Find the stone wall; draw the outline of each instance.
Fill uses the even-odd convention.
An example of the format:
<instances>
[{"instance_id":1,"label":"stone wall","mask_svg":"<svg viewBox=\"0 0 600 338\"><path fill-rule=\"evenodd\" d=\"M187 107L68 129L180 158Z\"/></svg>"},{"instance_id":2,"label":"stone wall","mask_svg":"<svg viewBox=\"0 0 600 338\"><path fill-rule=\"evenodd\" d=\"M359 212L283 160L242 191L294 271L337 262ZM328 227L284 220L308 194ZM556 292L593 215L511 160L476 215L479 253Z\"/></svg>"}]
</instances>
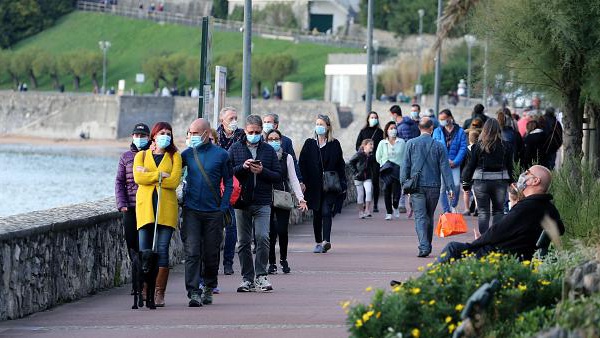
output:
<instances>
[{"instance_id":1,"label":"stone wall","mask_svg":"<svg viewBox=\"0 0 600 338\"><path fill-rule=\"evenodd\" d=\"M120 213L116 212L114 198L94 202L0 218L0 277L0 320L15 319L93 294L101 290L121 285L130 281L130 266L124 239ZM183 247L177 231L171 243L171 264L179 263L183 258Z\"/></svg>"},{"instance_id":2,"label":"stone wall","mask_svg":"<svg viewBox=\"0 0 600 338\"><path fill-rule=\"evenodd\" d=\"M116 209L114 197L98 201L0 218L0 320L15 319L93 294L101 290L119 286L130 281L131 270L122 228L121 215ZM171 265L181 263L184 257L180 233L176 231L171 242L170 255ZM312 218L312 212L302 212L295 210L291 213L290 224L300 224ZM356 190L350 179L345 205L356 201ZM346 175L350 177L349 167Z\"/></svg>"}]
</instances>

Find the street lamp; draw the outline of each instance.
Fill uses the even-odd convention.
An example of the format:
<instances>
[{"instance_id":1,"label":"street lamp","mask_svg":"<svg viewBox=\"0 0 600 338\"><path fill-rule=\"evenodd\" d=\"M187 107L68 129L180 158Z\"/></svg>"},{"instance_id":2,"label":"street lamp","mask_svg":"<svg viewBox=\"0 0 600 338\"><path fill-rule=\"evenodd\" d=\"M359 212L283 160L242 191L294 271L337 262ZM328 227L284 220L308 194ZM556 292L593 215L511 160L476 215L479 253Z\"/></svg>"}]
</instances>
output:
<instances>
[{"instance_id":1,"label":"street lamp","mask_svg":"<svg viewBox=\"0 0 600 338\"><path fill-rule=\"evenodd\" d=\"M375 65L379 64L378 57L379 44L378 40L373 40L373 49L375 53L374 56L374 63Z\"/></svg>"},{"instance_id":2,"label":"street lamp","mask_svg":"<svg viewBox=\"0 0 600 338\"><path fill-rule=\"evenodd\" d=\"M421 77L422 59L422 47L423 43L422 39L423 21L423 17L426 12L422 9L418 9L419 21L419 25L418 48L418 68L417 85L415 91L417 98L417 103L422 103L420 102L422 91Z\"/></svg>"},{"instance_id":3,"label":"street lamp","mask_svg":"<svg viewBox=\"0 0 600 338\"><path fill-rule=\"evenodd\" d=\"M106 93L106 68L107 52L111 45L110 41L99 41L99 46L100 48L103 52L103 80L102 84L101 93L104 94Z\"/></svg>"},{"instance_id":4,"label":"street lamp","mask_svg":"<svg viewBox=\"0 0 600 338\"><path fill-rule=\"evenodd\" d=\"M466 43L468 48L468 68L467 89L467 105L471 104L470 103L471 93L471 72L472 74L471 65L471 50L476 41L476 40L475 36L467 34L464 37Z\"/></svg>"}]
</instances>

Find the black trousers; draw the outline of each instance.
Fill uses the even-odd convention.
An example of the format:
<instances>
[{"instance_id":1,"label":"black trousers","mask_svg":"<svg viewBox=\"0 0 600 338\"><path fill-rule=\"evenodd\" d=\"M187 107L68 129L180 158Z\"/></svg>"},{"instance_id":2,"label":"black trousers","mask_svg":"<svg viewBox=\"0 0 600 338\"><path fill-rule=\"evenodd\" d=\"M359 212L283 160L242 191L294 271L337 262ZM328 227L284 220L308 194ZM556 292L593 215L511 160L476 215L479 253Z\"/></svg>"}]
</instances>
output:
<instances>
[{"instance_id":1,"label":"black trousers","mask_svg":"<svg viewBox=\"0 0 600 338\"><path fill-rule=\"evenodd\" d=\"M139 237L137 227L136 214L135 207L128 207L127 211L123 213L122 223L123 225L125 239L130 259L133 259L133 255L137 254L139 251Z\"/></svg>"},{"instance_id":2,"label":"black trousers","mask_svg":"<svg viewBox=\"0 0 600 338\"><path fill-rule=\"evenodd\" d=\"M379 164L375 161L372 174L373 190L373 207L374 209L378 209L378 203L380 192L380 175L379 171L380 169Z\"/></svg>"},{"instance_id":3,"label":"black trousers","mask_svg":"<svg viewBox=\"0 0 600 338\"><path fill-rule=\"evenodd\" d=\"M384 188L384 200L387 214L392 214L394 208L398 208L399 203L401 194L401 189L400 184L398 180L391 180Z\"/></svg>"},{"instance_id":4,"label":"black trousers","mask_svg":"<svg viewBox=\"0 0 600 338\"><path fill-rule=\"evenodd\" d=\"M270 240L269 255L269 264L275 264L276 260L275 247L278 238L279 238L280 260L287 260L288 242L288 230L290 214L291 212L287 210L272 207L270 222L270 231L269 236Z\"/></svg>"},{"instance_id":5,"label":"black trousers","mask_svg":"<svg viewBox=\"0 0 600 338\"><path fill-rule=\"evenodd\" d=\"M219 211L215 212L201 212L184 208L183 215L183 225L182 230L185 234L184 250L185 254L185 281L187 293L196 292L200 292L199 287L201 272L201 267L203 267L204 281L204 285L210 288L217 288L217 277L220 259L220 246L223 235L223 212Z\"/></svg>"},{"instance_id":6,"label":"black trousers","mask_svg":"<svg viewBox=\"0 0 600 338\"><path fill-rule=\"evenodd\" d=\"M336 194L322 192L318 210L313 210L313 227L315 239L315 243L320 243L324 240L330 242L331 242L331 232L332 226L333 210L336 199Z\"/></svg>"}]
</instances>

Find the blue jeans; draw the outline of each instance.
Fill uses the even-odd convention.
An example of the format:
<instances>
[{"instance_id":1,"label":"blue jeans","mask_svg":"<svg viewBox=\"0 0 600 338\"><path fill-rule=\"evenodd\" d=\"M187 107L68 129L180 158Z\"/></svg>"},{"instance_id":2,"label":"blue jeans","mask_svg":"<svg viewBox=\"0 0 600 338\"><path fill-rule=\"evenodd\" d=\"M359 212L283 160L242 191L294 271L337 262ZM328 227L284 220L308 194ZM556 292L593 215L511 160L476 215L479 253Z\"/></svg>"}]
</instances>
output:
<instances>
[{"instance_id":1,"label":"blue jeans","mask_svg":"<svg viewBox=\"0 0 600 338\"><path fill-rule=\"evenodd\" d=\"M158 263L159 267L169 267L169 248L172 235L174 229L173 227L161 225L159 223L157 233L157 244L156 242L158 257ZM139 242L140 250L151 250L153 244L154 224L150 223L139 229Z\"/></svg>"},{"instance_id":2,"label":"blue jeans","mask_svg":"<svg viewBox=\"0 0 600 338\"><path fill-rule=\"evenodd\" d=\"M484 234L488 230L489 226L490 218L492 218L492 225L500 221L504 215L504 202L506 197L508 184L507 180L475 180L473 186L473 191L477 202L478 212L478 226L480 234Z\"/></svg>"},{"instance_id":3,"label":"blue jeans","mask_svg":"<svg viewBox=\"0 0 600 338\"><path fill-rule=\"evenodd\" d=\"M235 250L237 241L237 237L236 218L234 209L231 206L229 210L232 216L232 221L231 225L225 227L225 240L223 252L223 266L232 266L235 254Z\"/></svg>"},{"instance_id":4,"label":"blue jeans","mask_svg":"<svg viewBox=\"0 0 600 338\"><path fill-rule=\"evenodd\" d=\"M449 202L448 197L445 190L447 185L444 181L443 176L441 180L442 186L440 192L440 202L443 208L444 213L451 212L451 209L457 207L459 199L460 187L461 186L460 181L460 167L451 169L454 187L454 197L451 204Z\"/></svg>"},{"instance_id":5,"label":"blue jeans","mask_svg":"<svg viewBox=\"0 0 600 338\"><path fill-rule=\"evenodd\" d=\"M237 246L237 250L242 272L243 280L254 283L254 278L258 276L267 275L267 268L270 242L269 241L269 236L271 209L270 205L251 205L244 209L236 209L235 212L237 224L237 235L238 239ZM253 228L254 230L254 237L256 241L256 256L253 263L251 245L253 238Z\"/></svg>"},{"instance_id":6,"label":"blue jeans","mask_svg":"<svg viewBox=\"0 0 600 338\"><path fill-rule=\"evenodd\" d=\"M436 187L420 187L418 192L411 195L411 200L415 218L415 227L419 242L418 250L422 253L430 253L432 250L432 241L434 226L434 214L438 201L440 193L440 188Z\"/></svg>"}]
</instances>

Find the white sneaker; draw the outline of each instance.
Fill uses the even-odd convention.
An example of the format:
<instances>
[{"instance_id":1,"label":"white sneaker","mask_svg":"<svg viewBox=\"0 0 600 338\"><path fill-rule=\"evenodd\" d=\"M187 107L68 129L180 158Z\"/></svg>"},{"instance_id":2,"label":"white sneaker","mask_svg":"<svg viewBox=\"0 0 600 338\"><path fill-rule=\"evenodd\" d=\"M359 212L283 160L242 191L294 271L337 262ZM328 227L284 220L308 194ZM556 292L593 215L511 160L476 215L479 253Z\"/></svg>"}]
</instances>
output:
<instances>
[{"instance_id":1,"label":"white sneaker","mask_svg":"<svg viewBox=\"0 0 600 338\"><path fill-rule=\"evenodd\" d=\"M265 275L262 276L258 276L255 281L256 289L258 291L266 292L267 291L272 291L273 289L272 285L268 279L269 278Z\"/></svg>"},{"instance_id":2,"label":"white sneaker","mask_svg":"<svg viewBox=\"0 0 600 338\"><path fill-rule=\"evenodd\" d=\"M365 218L365 214L361 211L359 211L359 217L360 219L364 219Z\"/></svg>"},{"instance_id":3,"label":"white sneaker","mask_svg":"<svg viewBox=\"0 0 600 338\"><path fill-rule=\"evenodd\" d=\"M400 217L400 213L398 209L393 209L393 215L395 218L399 218Z\"/></svg>"},{"instance_id":4,"label":"white sneaker","mask_svg":"<svg viewBox=\"0 0 600 338\"><path fill-rule=\"evenodd\" d=\"M392 214L386 214L385 220L392 220Z\"/></svg>"}]
</instances>

